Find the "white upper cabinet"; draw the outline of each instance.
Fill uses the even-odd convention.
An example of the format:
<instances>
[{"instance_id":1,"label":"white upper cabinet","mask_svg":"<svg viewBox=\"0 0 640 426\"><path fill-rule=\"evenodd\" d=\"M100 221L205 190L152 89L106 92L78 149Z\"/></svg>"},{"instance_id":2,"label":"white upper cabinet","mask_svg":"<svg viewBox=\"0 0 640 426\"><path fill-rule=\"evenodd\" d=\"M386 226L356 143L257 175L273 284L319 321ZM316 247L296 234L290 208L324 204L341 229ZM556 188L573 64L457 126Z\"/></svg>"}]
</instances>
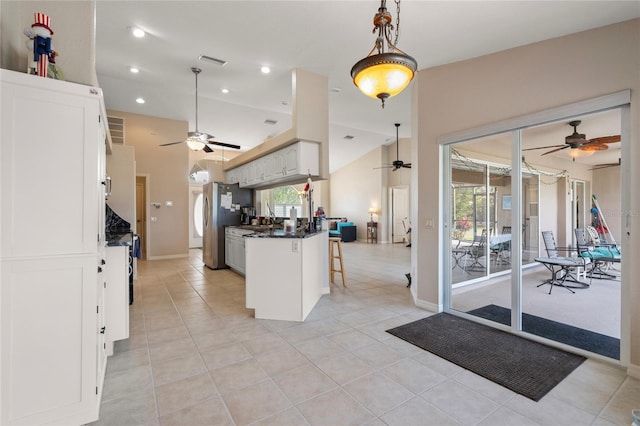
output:
<instances>
[{"instance_id":1,"label":"white upper cabinet","mask_svg":"<svg viewBox=\"0 0 640 426\"><path fill-rule=\"evenodd\" d=\"M283 184L303 181L308 175L319 176L319 144L312 142L300 141L231 170L227 172L227 181L229 177L238 174L247 178L238 180L240 187L258 188L279 183Z\"/></svg>"},{"instance_id":2,"label":"white upper cabinet","mask_svg":"<svg viewBox=\"0 0 640 426\"><path fill-rule=\"evenodd\" d=\"M104 171L98 152L106 147L100 121L100 93L96 88L2 70L1 102L2 114L1 138L2 248L2 257L16 256L61 255L96 252L103 230L99 229L99 207L104 208L104 199L100 200L98 189Z\"/></svg>"}]
</instances>

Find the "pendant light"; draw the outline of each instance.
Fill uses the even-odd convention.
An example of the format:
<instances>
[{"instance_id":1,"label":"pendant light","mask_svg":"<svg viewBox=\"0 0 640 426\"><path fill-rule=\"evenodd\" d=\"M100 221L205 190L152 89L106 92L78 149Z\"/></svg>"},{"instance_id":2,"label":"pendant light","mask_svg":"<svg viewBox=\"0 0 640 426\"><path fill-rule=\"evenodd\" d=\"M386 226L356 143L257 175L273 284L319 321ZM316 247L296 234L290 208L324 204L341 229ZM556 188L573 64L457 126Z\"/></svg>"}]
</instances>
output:
<instances>
[{"instance_id":1,"label":"pendant light","mask_svg":"<svg viewBox=\"0 0 640 426\"><path fill-rule=\"evenodd\" d=\"M391 42L391 33L394 28L392 24L392 18L386 7L386 0L381 0L381 4L373 20L374 26L373 32L378 33L374 47L365 58L357 62L351 69L351 76L356 86L366 95L370 97L380 99L384 108L385 100L402 92L413 78L417 67L416 60L396 47L399 31L400 0L395 0L397 12L394 43Z\"/></svg>"}]
</instances>

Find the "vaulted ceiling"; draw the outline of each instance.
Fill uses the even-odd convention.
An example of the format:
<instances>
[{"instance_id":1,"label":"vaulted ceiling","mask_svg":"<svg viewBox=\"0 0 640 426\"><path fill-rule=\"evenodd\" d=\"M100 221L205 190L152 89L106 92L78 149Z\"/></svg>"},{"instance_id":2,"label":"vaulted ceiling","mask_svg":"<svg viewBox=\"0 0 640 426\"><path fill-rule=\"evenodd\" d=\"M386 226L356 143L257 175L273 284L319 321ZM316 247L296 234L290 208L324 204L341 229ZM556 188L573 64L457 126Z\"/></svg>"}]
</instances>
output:
<instances>
[{"instance_id":1,"label":"vaulted ceiling","mask_svg":"<svg viewBox=\"0 0 640 426\"><path fill-rule=\"evenodd\" d=\"M190 121L190 130L195 129L195 98L194 77L190 69L194 66L202 69L199 79L199 130L214 135L218 141L240 145L246 150L291 127L291 70L301 68L329 77L330 170L336 170L375 147L395 141L395 122L401 123L400 138L409 137L411 129L410 89L389 100L383 110L379 102L363 96L351 82L350 69L354 63L368 54L374 43L372 19L380 3L375 1L139 1L97 1L96 65L99 82L104 91L107 108L142 114ZM414 57L421 69L475 57L640 16L640 1L429 1L405 0L400 3L400 27L398 47ZM198 59L202 54L228 61L225 67ZM129 32L133 26L147 31L145 38L135 39ZM396 19L396 4L389 0L387 7ZM589 134L605 135L609 129L592 129ZM272 67L269 75L259 72L263 64ZM133 65L141 70L137 75L129 71ZM145 98L145 104L136 104L136 97ZM569 134L571 129L565 124L561 132ZM158 149L183 149L178 147L164 147Z\"/></svg>"}]
</instances>

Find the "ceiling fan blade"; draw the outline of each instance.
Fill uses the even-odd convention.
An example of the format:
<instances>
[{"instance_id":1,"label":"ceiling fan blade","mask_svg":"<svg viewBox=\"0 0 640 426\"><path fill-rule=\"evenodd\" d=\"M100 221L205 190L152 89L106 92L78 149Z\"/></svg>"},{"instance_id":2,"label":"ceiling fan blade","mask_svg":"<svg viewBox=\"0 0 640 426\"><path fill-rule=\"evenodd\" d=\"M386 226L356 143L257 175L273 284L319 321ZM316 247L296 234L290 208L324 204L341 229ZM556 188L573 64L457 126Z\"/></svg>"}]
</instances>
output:
<instances>
[{"instance_id":1,"label":"ceiling fan blade","mask_svg":"<svg viewBox=\"0 0 640 426\"><path fill-rule=\"evenodd\" d=\"M620 142L621 140L621 135L611 135L613 136L609 136L599 137L591 139L592 144L593 143L604 143L604 144Z\"/></svg>"},{"instance_id":2,"label":"ceiling fan blade","mask_svg":"<svg viewBox=\"0 0 640 426\"><path fill-rule=\"evenodd\" d=\"M206 142L208 143L206 144L222 146L233 149L241 149L241 146L237 145L231 144L215 141L210 140Z\"/></svg>"},{"instance_id":3,"label":"ceiling fan blade","mask_svg":"<svg viewBox=\"0 0 640 426\"><path fill-rule=\"evenodd\" d=\"M209 145L204 145L204 146L202 150L207 153L210 153L215 151L208 146Z\"/></svg>"},{"instance_id":4,"label":"ceiling fan blade","mask_svg":"<svg viewBox=\"0 0 640 426\"><path fill-rule=\"evenodd\" d=\"M404 168L411 168L411 163L405 163L401 166Z\"/></svg>"},{"instance_id":5,"label":"ceiling fan blade","mask_svg":"<svg viewBox=\"0 0 640 426\"><path fill-rule=\"evenodd\" d=\"M522 151L527 151L541 149L545 149L562 147L565 145L552 145L550 146L545 146L532 148L522 149Z\"/></svg>"},{"instance_id":6,"label":"ceiling fan blade","mask_svg":"<svg viewBox=\"0 0 640 426\"><path fill-rule=\"evenodd\" d=\"M621 166L621 158L619 158L617 163L612 163L598 164L589 170L596 170L611 167Z\"/></svg>"},{"instance_id":7,"label":"ceiling fan blade","mask_svg":"<svg viewBox=\"0 0 640 426\"><path fill-rule=\"evenodd\" d=\"M559 148L549 151L546 152L540 155L546 155L552 153L568 148L570 148L570 145L564 145Z\"/></svg>"},{"instance_id":8,"label":"ceiling fan blade","mask_svg":"<svg viewBox=\"0 0 640 426\"><path fill-rule=\"evenodd\" d=\"M175 142L158 145L161 146L166 146L180 144L185 142L183 141L177 141L179 142Z\"/></svg>"}]
</instances>

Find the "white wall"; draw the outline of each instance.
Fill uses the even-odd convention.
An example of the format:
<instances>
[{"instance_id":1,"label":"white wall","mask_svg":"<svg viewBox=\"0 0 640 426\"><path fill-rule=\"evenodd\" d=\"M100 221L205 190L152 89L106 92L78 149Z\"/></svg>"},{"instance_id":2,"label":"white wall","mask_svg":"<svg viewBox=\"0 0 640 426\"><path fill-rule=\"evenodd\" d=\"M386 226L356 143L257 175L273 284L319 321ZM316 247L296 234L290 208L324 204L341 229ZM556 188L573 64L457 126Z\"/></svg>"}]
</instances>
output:
<instances>
[{"instance_id":1,"label":"white wall","mask_svg":"<svg viewBox=\"0 0 640 426\"><path fill-rule=\"evenodd\" d=\"M0 26L1 42L0 67L26 73L29 51L26 46L27 38L23 33L24 28L30 28L34 21L34 13L38 12L47 14L51 21L51 27L54 32L52 39L53 48L60 54L56 59L56 64L62 69L65 80L87 85L98 86L95 68L95 1L91 0L75 1L0 1Z\"/></svg>"}]
</instances>

